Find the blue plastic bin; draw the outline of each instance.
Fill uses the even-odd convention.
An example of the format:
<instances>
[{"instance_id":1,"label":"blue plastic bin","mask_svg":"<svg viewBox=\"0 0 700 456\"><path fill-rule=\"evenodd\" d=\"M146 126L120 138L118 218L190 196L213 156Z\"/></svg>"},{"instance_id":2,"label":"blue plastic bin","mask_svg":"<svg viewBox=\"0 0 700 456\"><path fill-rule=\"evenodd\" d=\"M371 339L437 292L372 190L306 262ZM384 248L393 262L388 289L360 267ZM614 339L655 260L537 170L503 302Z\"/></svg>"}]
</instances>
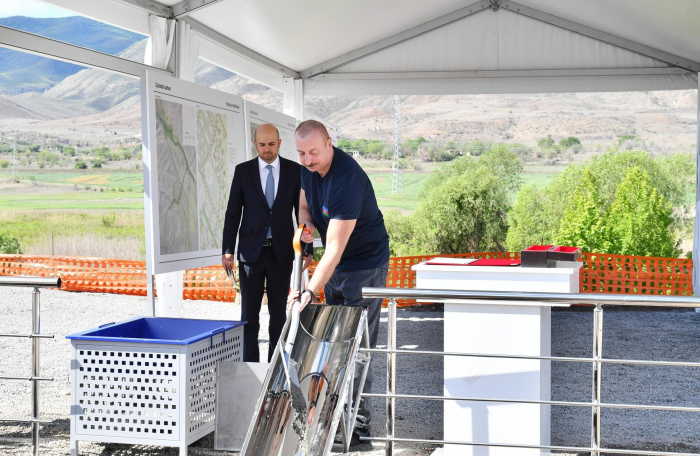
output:
<instances>
[{"instance_id":1,"label":"blue plastic bin","mask_svg":"<svg viewBox=\"0 0 700 456\"><path fill-rule=\"evenodd\" d=\"M215 410L217 371L217 362L225 360L242 361L243 345L243 322L229 321L139 317L68 335L72 345L71 381L71 452L77 455L79 440L179 447L181 454L186 454L187 446L215 429Z\"/></svg>"},{"instance_id":2,"label":"blue plastic bin","mask_svg":"<svg viewBox=\"0 0 700 456\"><path fill-rule=\"evenodd\" d=\"M168 318L138 317L117 323L109 323L96 328L66 336L72 340L107 341L119 342L187 345L243 325L246 322Z\"/></svg>"}]
</instances>

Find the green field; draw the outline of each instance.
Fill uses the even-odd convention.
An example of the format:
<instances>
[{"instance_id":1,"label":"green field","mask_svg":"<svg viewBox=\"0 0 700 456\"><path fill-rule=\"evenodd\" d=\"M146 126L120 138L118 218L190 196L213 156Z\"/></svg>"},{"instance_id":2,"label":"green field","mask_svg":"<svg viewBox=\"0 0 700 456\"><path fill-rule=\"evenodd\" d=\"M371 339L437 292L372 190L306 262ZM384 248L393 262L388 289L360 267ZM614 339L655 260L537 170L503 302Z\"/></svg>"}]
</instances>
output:
<instances>
[{"instance_id":1,"label":"green field","mask_svg":"<svg viewBox=\"0 0 700 456\"><path fill-rule=\"evenodd\" d=\"M19 178L23 180L34 180L47 183L83 187L85 186L109 189L120 189L127 191L143 192L143 174L141 171L130 172L103 170L92 170L84 172L69 170L70 171L57 170L56 171L28 172L19 173ZM8 172L3 172L0 178L9 178L12 174Z\"/></svg>"},{"instance_id":2,"label":"green field","mask_svg":"<svg viewBox=\"0 0 700 456\"><path fill-rule=\"evenodd\" d=\"M48 193L31 193L31 186L26 193L8 193L0 192L0 205L3 213L18 211L51 210L105 211L130 209L143 211L143 194L139 192L112 192L79 191L67 192L59 191Z\"/></svg>"},{"instance_id":3,"label":"green field","mask_svg":"<svg viewBox=\"0 0 700 456\"><path fill-rule=\"evenodd\" d=\"M368 173L374 189L380 209L400 209L406 211L412 211L416 209L418 205L418 196L424 183L430 175L429 173L403 173L403 194L392 194L392 173L373 173Z\"/></svg>"}]
</instances>

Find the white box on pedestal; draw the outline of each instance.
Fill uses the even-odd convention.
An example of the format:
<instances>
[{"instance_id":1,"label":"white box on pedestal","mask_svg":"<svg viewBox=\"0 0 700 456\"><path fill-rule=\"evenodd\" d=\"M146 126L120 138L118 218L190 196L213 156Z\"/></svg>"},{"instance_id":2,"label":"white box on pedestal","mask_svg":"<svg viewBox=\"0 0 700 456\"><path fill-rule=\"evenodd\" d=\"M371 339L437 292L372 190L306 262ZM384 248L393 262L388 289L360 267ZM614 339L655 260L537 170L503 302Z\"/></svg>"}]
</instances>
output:
<instances>
[{"instance_id":1,"label":"white box on pedestal","mask_svg":"<svg viewBox=\"0 0 700 456\"><path fill-rule=\"evenodd\" d=\"M458 300L445 300L444 351L450 352L536 356L551 356L551 305L533 302ZM483 443L535 445L550 445L550 406L546 405L494 402L449 400L444 402L444 440ZM444 395L454 397L547 401L551 400L551 361L495 358L446 356L444 367ZM417 288L443 290L578 293L580 262L559 262L556 268L536 268L473 266L443 266L419 264L413 267L416 272ZM457 445L446 445L441 453L445 456L538 456L541 450Z\"/></svg>"}]
</instances>

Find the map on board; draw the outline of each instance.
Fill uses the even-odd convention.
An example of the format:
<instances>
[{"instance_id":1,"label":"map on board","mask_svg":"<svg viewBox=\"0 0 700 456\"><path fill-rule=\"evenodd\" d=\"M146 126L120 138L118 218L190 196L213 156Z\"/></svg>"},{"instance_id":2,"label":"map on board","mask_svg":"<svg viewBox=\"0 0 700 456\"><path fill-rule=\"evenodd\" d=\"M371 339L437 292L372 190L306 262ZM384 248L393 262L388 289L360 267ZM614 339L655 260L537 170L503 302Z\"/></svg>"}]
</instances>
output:
<instances>
[{"instance_id":1,"label":"map on board","mask_svg":"<svg viewBox=\"0 0 700 456\"><path fill-rule=\"evenodd\" d=\"M159 202L160 248L161 255L171 254L199 250L197 187L198 176L196 163L197 155L197 147L186 144L183 117L183 105L179 103L156 99L156 125ZM191 108L185 107L184 112Z\"/></svg>"},{"instance_id":2,"label":"map on board","mask_svg":"<svg viewBox=\"0 0 700 456\"><path fill-rule=\"evenodd\" d=\"M222 252L224 223L231 183L237 165L246 160L247 154L244 100L240 97L208 88L197 84L147 70L141 80L141 96L143 112L144 203L145 215L147 271L151 274L160 274L220 264Z\"/></svg>"},{"instance_id":3,"label":"map on board","mask_svg":"<svg viewBox=\"0 0 700 456\"><path fill-rule=\"evenodd\" d=\"M205 250L221 248L221 240L224 224L225 212L221 209L226 207L229 192L227 174L227 123L225 115L200 108L197 108L197 141L198 161L197 166L198 182L199 219L200 249Z\"/></svg>"}]
</instances>

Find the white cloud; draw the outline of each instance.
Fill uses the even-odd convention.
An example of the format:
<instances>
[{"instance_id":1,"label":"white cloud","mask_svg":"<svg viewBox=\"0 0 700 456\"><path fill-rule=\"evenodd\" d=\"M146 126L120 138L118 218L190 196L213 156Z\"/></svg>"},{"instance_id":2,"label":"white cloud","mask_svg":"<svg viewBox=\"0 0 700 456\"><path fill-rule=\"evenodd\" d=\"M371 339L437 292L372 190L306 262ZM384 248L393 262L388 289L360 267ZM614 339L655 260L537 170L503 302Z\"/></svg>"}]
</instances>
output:
<instances>
[{"instance_id":1,"label":"white cloud","mask_svg":"<svg viewBox=\"0 0 700 456\"><path fill-rule=\"evenodd\" d=\"M0 18L14 16L24 16L40 18L59 17L74 16L77 14L39 1L31 0L2 0L0 3Z\"/></svg>"}]
</instances>

